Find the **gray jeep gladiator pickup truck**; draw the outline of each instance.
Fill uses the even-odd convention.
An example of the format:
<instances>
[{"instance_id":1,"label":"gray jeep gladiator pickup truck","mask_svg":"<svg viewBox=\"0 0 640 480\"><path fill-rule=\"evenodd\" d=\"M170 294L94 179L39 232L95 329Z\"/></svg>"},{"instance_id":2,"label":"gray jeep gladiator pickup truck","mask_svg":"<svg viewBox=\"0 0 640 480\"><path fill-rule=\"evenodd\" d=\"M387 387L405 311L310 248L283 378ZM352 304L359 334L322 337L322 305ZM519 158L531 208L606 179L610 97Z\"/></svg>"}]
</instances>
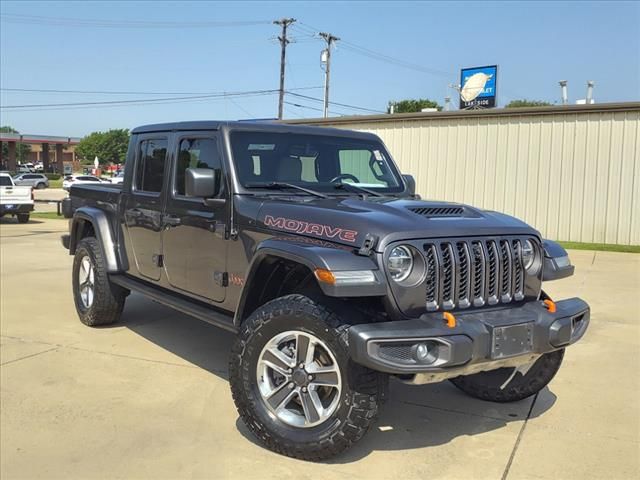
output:
<instances>
[{"instance_id":1,"label":"gray jeep gladiator pickup truck","mask_svg":"<svg viewBox=\"0 0 640 480\"><path fill-rule=\"evenodd\" d=\"M448 380L471 396L494 402L513 402L535 394L549 383L561 365L565 348L582 338L589 323L589 306L577 297L553 302L542 290L542 282L574 274L566 250L524 223L510 216L461 204L420 200L412 177L401 174L381 140L375 135L345 130L266 123L200 121L143 126L133 130L122 185L74 185L62 208L71 225L62 242L74 257L72 277L75 305L81 322L93 327L117 322L131 290L237 334L229 362L230 387L240 416L257 438L273 451L306 460L321 460L340 453L364 436L375 418L391 376L413 385Z\"/></svg>"}]
</instances>

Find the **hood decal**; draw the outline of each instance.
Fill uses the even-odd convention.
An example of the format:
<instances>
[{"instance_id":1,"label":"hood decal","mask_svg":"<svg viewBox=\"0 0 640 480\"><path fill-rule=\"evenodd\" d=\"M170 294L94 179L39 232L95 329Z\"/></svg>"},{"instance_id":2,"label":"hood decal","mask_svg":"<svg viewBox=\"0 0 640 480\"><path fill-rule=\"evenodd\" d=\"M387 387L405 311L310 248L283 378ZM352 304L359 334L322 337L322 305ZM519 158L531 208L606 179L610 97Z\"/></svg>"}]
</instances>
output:
<instances>
[{"instance_id":1,"label":"hood decal","mask_svg":"<svg viewBox=\"0 0 640 480\"><path fill-rule=\"evenodd\" d=\"M281 230L299 234L303 234L315 236L320 238L337 239L351 243L355 243L358 235L357 231L335 226L323 224L318 224L304 221L282 217L274 217L270 215L266 215L264 219L265 226Z\"/></svg>"}]
</instances>

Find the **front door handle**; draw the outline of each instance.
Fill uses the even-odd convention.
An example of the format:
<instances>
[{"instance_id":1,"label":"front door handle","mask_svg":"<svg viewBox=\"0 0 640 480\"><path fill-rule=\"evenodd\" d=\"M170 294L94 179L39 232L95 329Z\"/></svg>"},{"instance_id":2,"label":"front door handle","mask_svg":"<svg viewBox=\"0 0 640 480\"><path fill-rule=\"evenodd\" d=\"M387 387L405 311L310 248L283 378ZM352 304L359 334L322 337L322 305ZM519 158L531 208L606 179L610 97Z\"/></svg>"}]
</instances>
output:
<instances>
[{"instance_id":1,"label":"front door handle","mask_svg":"<svg viewBox=\"0 0 640 480\"><path fill-rule=\"evenodd\" d=\"M166 215L164 216L163 217L163 223L167 226L177 226L181 224L181 220L179 217L171 215Z\"/></svg>"}]
</instances>

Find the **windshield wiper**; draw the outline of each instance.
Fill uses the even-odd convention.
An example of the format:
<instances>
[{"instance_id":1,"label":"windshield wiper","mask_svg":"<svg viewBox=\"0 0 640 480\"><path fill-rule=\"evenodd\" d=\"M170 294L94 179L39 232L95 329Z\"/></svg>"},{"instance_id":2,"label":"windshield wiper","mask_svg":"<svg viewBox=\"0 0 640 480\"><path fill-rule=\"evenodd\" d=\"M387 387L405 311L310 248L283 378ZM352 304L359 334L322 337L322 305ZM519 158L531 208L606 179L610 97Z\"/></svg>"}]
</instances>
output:
<instances>
[{"instance_id":1,"label":"windshield wiper","mask_svg":"<svg viewBox=\"0 0 640 480\"><path fill-rule=\"evenodd\" d=\"M334 189L342 189L356 193L360 193L363 194L363 200L366 199L366 194L378 197L383 197L384 195L375 191L349 183L344 183L342 182L334 184Z\"/></svg>"},{"instance_id":2,"label":"windshield wiper","mask_svg":"<svg viewBox=\"0 0 640 480\"><path fill-rule=\"evenodd\" d=\"M312 195L322 198L327 198L327 196L322 193L297 185L291 183L283 182L250 182L245 185L246 188L259 188L280 190L289 189L295 189L306 193Z\"/></svg>"}]
</instances>

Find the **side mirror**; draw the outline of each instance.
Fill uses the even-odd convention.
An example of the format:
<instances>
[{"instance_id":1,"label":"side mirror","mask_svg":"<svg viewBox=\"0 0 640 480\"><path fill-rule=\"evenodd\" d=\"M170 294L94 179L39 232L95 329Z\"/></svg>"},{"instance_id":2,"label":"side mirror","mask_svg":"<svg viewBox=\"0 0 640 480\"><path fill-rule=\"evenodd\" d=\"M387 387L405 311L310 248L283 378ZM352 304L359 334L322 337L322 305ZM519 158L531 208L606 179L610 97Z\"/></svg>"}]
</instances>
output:
<instances>
[{"instance_id":1,"label":"side mirror","mask_svg":"<svg viewBox=\"0 0 640 480\"><path fill-rule=\"evenodd\" d=\"M406 185L407 189L412 196L415 196L416 184L414 177L412 175L404 174L403 173L402 177Z\"/></svg>"},{"instance_id":2,"label":"side mirror","mask_svg":"<svg viewBox=\"0 0 640 480\"><path fill-rule=\"evenodd\" d=\"M218 196L219 190L219 178L220 172L219 170L200 168L187 168L185 174L185 192L187 196L193 197L197 197L205 199Z\"/></svg>"}]
</instances>

